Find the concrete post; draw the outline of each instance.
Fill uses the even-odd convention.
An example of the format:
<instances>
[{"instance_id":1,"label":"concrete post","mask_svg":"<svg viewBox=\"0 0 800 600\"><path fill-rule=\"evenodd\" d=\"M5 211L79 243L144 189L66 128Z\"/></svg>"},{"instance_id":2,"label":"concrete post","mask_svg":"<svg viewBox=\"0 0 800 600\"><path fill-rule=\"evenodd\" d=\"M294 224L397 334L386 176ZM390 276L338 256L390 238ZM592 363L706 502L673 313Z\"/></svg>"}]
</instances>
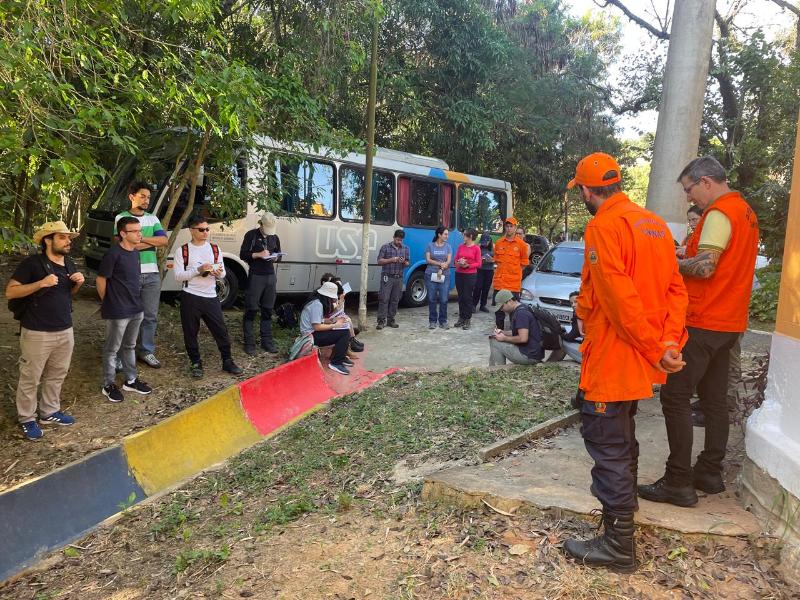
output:
<instances>
[{"instance_id":1,"label":"concrete post","mask_svg":"<svg viewBox=\"0 0 800 600\"><path fill-rule=\"evenodd\" d=\"M800 587L800 463L800 344L800 120L798 120L793 176L785 241L776 325L772 340L767 386L763 405L755 410L748 420L746 430L746 445L747 457L741 475L743 498L750 509L769 524L769 529L780 537L783 544L781 564L779 568L786 580Z\"/></svg>"},{"instance_id":2,"label":"concrete post","mask_svg":"<svg viewBox=\"0 0 800 600\"><path fill-rule=\"evenodd\" d=\"M715 0L676 0L674 10L655 141L654 154L648 189L646 207L662 217L667 223L675 239L682 240L686 230L686 198L676 180L683 167L697 155L711 50L715 7Z\"/></svg>"}]
</instances>

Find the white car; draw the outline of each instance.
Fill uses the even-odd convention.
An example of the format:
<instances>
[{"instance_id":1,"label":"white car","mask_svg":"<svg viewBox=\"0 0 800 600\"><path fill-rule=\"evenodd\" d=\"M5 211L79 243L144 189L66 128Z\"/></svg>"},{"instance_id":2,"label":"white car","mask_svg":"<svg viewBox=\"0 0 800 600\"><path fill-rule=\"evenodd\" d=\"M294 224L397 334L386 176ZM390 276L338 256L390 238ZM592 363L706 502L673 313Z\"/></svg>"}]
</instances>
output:
<instances>
[{"instance_id":1,"label":"white car","mask_svg":"<svg viewBox=\"0 0 800 600\"><path fill-rule=\"evenodd\" d=\"M541 308L553 314L559 322L568 325L571 321L573 312L569 299L570 293L579 290L581 272L584 260L584 242L562 242L548 251L542 258L532 273L522 281L521 301Z\"/></svg>"}]
</instances>

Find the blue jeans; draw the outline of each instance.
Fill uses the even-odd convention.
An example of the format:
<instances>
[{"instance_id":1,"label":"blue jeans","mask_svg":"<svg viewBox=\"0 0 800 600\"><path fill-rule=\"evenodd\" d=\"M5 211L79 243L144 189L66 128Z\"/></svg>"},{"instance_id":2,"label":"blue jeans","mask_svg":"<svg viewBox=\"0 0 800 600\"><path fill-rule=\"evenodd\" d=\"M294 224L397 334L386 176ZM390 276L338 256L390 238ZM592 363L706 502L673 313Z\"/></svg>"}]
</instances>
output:
<instances>
[{"instance_id":1,"label":"blue jeans","mask_svg":"<svg viewBox=\"0 0 800 600\"><path fill-rule=\"evenodd\" d=\"M139 356L151 353L155 353L155 340L157 324L157 319L160 300L161 286L161 277L159 273L141 273L141 279L142 285L141 294L144 316L140 329L137 347L136 351Z\"/></svg>"},{"instance_id":2,"label":"blue jeans","mask_svg":"<svg viewBox=\"0 0 800 600\"><path fill-rule=\"evenodd\" d=\"M443 324L447 323L447 308L449 292L449 273L445 275L444 282L440 283L433 282L431 279L431 273L425 273L425 283L428 295L429 309L429 323L434 324L438 323Z\"/></svg>"}]
</instances>

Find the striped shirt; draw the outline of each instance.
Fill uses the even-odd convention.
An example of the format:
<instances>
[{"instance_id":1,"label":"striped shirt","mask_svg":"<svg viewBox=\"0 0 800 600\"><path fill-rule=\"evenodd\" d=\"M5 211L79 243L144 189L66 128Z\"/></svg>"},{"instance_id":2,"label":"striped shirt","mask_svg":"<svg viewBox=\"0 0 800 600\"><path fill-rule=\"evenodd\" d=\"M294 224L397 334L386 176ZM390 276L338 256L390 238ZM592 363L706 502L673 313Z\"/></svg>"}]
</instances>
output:
<instances>
[{"instance_id":1,"label":"striped shirt","mask_svg":"<svg viewBox=\"0 0 800 600\"><path fill-rule=\"evenodd\" d=\"M393 258L399 256L403 258L403 262L394 263L390 263L382 265L382 273L388 275L402 275L406 265L404 263L409 260L409 247L403 243L399 249L393 242L389 242L381 246L377 259L386 258Z\"/></svg>"},{"instance_id":2,"label":"striped shirt","mask_svg":"<svg viewBox=\"0 0 800 600\"><path fill-rule=\"evenodd\" d=\"M138 219L141 225L142 233L142 238L153 237L166 237L166 233L162 227L158 218L152 214L147 212L140 216L134 215L128 211L124 211L115 216L115 228L118 220L123 217L134 217ZM139 250L139 256L141 273L159 273L156 249Z\"/></svg>"}]
</instances>

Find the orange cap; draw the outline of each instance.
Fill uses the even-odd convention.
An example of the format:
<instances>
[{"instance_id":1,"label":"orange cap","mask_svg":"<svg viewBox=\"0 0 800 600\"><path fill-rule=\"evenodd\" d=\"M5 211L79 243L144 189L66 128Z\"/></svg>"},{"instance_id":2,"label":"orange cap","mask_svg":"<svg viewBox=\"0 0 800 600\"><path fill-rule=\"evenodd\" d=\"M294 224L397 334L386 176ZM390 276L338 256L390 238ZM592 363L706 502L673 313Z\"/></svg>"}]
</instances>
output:
<instances>
[{"instance_id":1,"label":"orange cap","mask_svg":"<svg viewBox=\"0 0 800 600\"><path fill-rule=\"evenodd\" d=\"M617 183L621 181L621 171L619 166L615 159L607 154L598 152L589 155L580 160L576 168L575 176L567 185L567 189L571 189L576 185L583 185L591 187L601 187ZM610 171L616 171L616 176L608 179L602 179Z\"/></svg>"},{"instance_id":2,"label":"orange cap","mask_svg":"<svg viewBox=\"0 0 800 600\"><path fill-rule=\"evenodd\" d=\"M504 224L507 223L511 223L516 226L518 223L517 219L515 217L511 216L512 217L508 217L504 220Z\"/></svg>"}]
</instances>

